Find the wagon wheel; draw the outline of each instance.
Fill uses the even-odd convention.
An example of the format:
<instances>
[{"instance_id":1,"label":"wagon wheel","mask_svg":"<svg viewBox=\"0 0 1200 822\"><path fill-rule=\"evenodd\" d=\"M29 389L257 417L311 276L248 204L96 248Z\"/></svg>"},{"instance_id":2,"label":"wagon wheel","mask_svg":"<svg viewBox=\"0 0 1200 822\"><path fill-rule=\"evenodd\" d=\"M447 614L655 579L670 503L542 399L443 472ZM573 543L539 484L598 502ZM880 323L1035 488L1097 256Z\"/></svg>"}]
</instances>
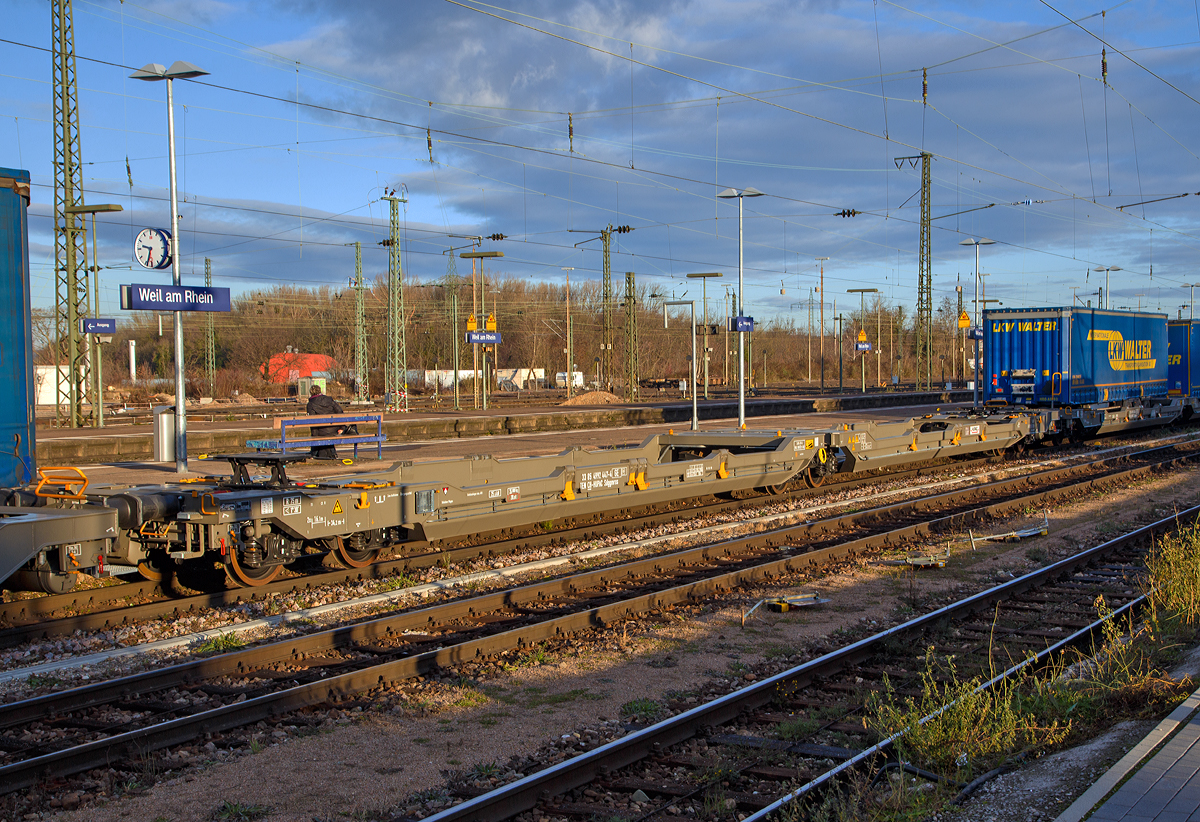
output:
<instances>
[{"instance_id":1,"label":"wagon wheel","mask_svg":"<svg viewBox=\"0 0 1200 822\"><path fill-rule=\"evenodd\" d=\"M825 482L825 475L819 472L819 467L816 463L812 463L804 472L804 481L809 488L818 488Z\"/></svg>"},{"instance_id":2,"label":"wagon wheel","mask_svg":"<svg viewBox=\"0 0 1200 822\"><path fill-rule=\"evenodd\" d=\"M152 582L162 582L165 577L171 573L173 562L164 551L155 550L150 552L147 557L138 563L137 570L142 577Z\"/></svg>"},{"instance_id":3,"label":"wagon wheel","mask_svg":"<svg viewBox=\"0 0 1200 822\"><path fill-rule=\"evenodd\" d=\"M48 568L43 567L32 569L25 568L16 572L13 576L23 590L36 591L41 591L51 595L68 593L75 588L78 574L74 572L61 573Z\"/></svg>"},{"instance_id":4,"label":"wagon wheel","mask_svg":"<svg viewBox=\"0 0 1200 822\"><path fill-rule=\"evenodd\" d=\"M229 560L225 567L226 573L230 582L239 587L257 587L265 585L276 579L283 570L283 566L278 564L256 568L243 567L238 561L237 550L229 551Z\"/></svg>"},{"instance_id":5,"label":"wagon wheel","mask_svg":"<svg viewBox=\"0 0 1200 822\"><path fill-rule=\"evenodd\" d=\"M380 532L375 531L359 534L354 534L347 538L339 536L329 538L324 541L329 551L328 557L331 564L341 568L353 569L365 567L375 562L378 558L381 547Z\"/></svg>"},{"instance_id":6,"label":"wagon wheel","mask_svg":"<svg viewBox=\"0 0 1200 822\"><path fill-rule=\"evenodd\" d=\"M766 485L761 490L770 496L777 496L783 493L784 487L783 485Z\"/></svg>"}]
</instances>

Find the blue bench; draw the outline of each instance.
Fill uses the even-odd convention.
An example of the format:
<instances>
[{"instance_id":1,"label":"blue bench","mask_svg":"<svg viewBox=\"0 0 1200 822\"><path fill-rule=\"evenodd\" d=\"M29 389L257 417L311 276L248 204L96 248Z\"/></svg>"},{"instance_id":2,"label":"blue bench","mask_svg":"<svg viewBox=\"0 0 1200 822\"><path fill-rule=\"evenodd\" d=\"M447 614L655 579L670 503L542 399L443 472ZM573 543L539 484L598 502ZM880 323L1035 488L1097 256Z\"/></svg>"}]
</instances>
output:
<instances>
[{"instance_id":1,"label":"blue bench","mask_svg":"<svg viewBox=\"0 0 1200 822\"><path fill-rule=\"evenodd\" d=\"M280 430L279 439L247 440L247 447L260 451L266 450L286 452L290 450L327 446L353 445L354 459L358 458L358 445L374 443L377 447L377 459L382 459L382 445L386 440L382 426L382 413L371 415L345 415L320 417L316 416L281 419L275 421ZM361 424L375 423L375 433L371 434L366 433L317 437L288 436L289 429L328 426L343 426Z\"/></svg>"}]
</instances>

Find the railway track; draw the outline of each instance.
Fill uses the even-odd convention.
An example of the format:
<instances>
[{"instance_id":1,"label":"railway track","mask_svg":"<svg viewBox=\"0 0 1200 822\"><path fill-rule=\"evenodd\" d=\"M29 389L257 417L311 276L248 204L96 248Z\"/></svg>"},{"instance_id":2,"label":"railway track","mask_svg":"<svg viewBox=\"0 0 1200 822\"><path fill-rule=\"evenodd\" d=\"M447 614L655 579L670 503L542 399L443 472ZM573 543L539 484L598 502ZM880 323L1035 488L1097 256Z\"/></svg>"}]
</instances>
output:
<instances>
[{"instance_id":1,"label":"railway track","mask_svg":"<svg viewBox=\"0 0 1200 822\"><path fill-rule=\"evenodd\" d=\"M1136 591L1144 570L1141 559L1155 537L1200 514L1199 506L1146 526L1054 564L723 695L695 708L676 704L677 715L591 750L573 750L567 760L484 794L465 780L451 790L467 801L424 818L429 822L501 822L505 820L628 818L709 818L737 813L744 822L761 822L788 806L808 798L851 768L869 766L880 776L900 766L929 780L947 780L893 762L879 769L897 735L880 741L863 724L866 696L891 687L897 693L921 693L926 648L941 658L952 657L963 681L981 674L987 686L1094 639L1106 620L1130 613L1145 599ZM1103 595L1113 612L1098 618L1092 601ZM964 795L978 783L952 785Z\"/></svg>"},{"instance_id":2,"label":"railway track","mask_svg":"<svg viewBox=\"0 0 1200 822\"><path fill-rule=\"evenodd\" d=\"M457 564L663 526L698 517L708 517L831 492L844 491L885 481L900 481L942 472L950 465L957 470L970 470L996 460L992 457L940 462L906 471L826 481L819 489L791 488L776 496L734 500L703 498L687 505L661 506L649 511L629 510L620 517L478 542L432 549L427 543L411 544L403 557L385 559L363 568L307 573L252 588L235 588L209 593L179 596L171 593L169 584L146 580L17 600L0 605L0 650L27 642L84 631L108 630L118 626L264 599L274 596L307 592L328 585L385 579L440 565Z\"/></svg>"},{"instance_id":3,"label":"railway track","mask_svg":"<svg viewBox=\"0 0 1200 822\"><path fill-rule=\"evenodd\" d=\"M207 734L217 734L303 708L363 692L440 668L534 644L543 639L615 625L627 619L768 578L803 573L886 546L1073 495L1190 460L1197 456L1166 448L1134 467L1119 467L1102 474L1077 467L1058 469L746 536L508 590L466 598L114 680L0 706L0 785L15 791L48 776L63 776L133 758ZM1107 461L1130 462L1130 456Z\"/></svg>"}]
</instances>

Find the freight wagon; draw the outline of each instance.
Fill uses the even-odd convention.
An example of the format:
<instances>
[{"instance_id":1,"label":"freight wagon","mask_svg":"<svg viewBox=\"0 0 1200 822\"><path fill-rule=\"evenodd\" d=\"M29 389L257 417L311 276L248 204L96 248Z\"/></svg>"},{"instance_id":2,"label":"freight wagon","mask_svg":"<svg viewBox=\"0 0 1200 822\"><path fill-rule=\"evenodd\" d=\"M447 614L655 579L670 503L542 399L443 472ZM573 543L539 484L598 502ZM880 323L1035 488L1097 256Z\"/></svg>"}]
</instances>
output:
<instances>
[{"instance_id":1,"label":"freight wagon","mask_svg":"<svg viewBox=\"0 0 1200 822\"><path fill-rule=\"evenodd\" d=\"M984 312L984 401L1008 405L1076 407L1168 396L1168 335L1165 314L1070 307L1045 308L988 310Z\"/></svg>"}]
</instances>

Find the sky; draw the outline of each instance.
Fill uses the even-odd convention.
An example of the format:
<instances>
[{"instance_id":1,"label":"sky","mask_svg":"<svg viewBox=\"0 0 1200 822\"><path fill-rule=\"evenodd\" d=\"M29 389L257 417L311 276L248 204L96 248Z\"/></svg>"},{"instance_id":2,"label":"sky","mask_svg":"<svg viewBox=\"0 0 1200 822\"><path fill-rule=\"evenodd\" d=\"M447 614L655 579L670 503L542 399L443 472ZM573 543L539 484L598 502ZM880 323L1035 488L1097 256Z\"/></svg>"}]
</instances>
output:
<instances>
[{"instance_id":1,"label":"sky","mask_svg":"<svg viewBox=\"0 0 1200 822\"><path fill-rule=\"evenodd\" d=\"M487 263L489 272L541 282L599 280L602 269L598 232L609 224L634 230L613 236L613 288L623 289L625 271L664 298L701 299L696 272L722 272L707 288L711 313L738 281L739 201L715 196L729 187L764 192L742 201L744 314L805 324L823 262L825 312L859 305L852 288L876 288L890 304L917 304L922 163L908 158L930 153L933 306L962 286L968 311L974 296L975 249L962 240L994 239L979 250L987 298L1014 308L1096 302L1110 266L1111 305L1178 313L1200 276L1200 11L1195 2L949 2L710 0L500 0L291 0L74 0L73 12L86 203L120 203L98 226L101 315L118 316L120 283L169 283L169 273L144 270L132 258L133 239L143 227L169 227L165 84L128 78L145 63L191 62L210 75L174 83L182 281L200 285L208 258L215 285L244 291L293 284L343 288L354 275L354 242L361 242L364 274L371 279L387 270L388 192L398 195L406 277L428 283L451 273L448 250L472 243L458 235L506 235L481 247L506 256ZM0 166L28 169L33 179L30 229L32 297L35 307L53 306L53 116L50 2L6 0L6 25L0 37Z\"/></svg>"}]
</instances>

